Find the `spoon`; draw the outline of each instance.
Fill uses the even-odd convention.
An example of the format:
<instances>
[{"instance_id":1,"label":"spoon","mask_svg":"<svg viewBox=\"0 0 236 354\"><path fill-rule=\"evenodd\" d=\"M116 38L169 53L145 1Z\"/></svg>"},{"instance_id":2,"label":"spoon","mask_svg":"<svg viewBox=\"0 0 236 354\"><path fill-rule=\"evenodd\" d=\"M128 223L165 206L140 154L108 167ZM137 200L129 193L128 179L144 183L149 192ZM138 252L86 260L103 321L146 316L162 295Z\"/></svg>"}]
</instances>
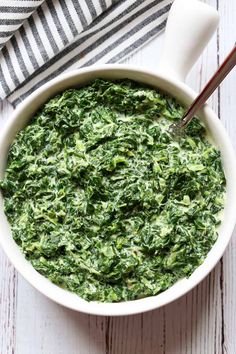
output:
<instances>
[{"instance_id":1,"label":"spoon","mask_svg":"<svg viewBox=\"0 0 236 354\"><path fill-rule=\"evenodd\" d=\"M209 81L201 92L195 99L182 118L178 122L171 125L169 129L174 134L181 135L183 130L189 123L195 115L198 110L201 109L204 104L233 68L236 64L236 44L229 54Z\"/></svg>"}]
</instances>

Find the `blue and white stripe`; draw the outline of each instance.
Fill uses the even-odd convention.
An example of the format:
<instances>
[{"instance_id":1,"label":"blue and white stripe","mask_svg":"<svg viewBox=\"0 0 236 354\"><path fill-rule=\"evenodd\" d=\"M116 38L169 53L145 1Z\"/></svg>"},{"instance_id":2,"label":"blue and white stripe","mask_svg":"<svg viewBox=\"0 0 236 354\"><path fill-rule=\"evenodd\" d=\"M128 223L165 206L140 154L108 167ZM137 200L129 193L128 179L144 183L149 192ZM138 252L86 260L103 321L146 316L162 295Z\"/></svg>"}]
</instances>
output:
<instances>
[{"instance_id":1,"label":"blue and white stripe","mask_svg":"<svg viewBox=\"0 0 236 354\"><path fill-rule=\"evenodd\" d=\"M0 50L22 24L26 19L30 17L33 12L42 4L44 0L30 0L32 1L24 0L0 0Z\"/></svg>"},{"instance_id":2,"label":"blue and white stripe","mask_svg":"<svg viewBox=\"0 0 236 354\"><path fill-rule=\"evenodd\" d=\"M0 99L8 97L9 101L16 105L41 85L60 73L76 68L99 63L110 63L119 62L156 36L164 27L168 11L173 0L45 0L39 7L35 5L33 14L22 23L20 27L5 45L0 53ZM25 1L16 1L21 4L23 9L27 7L21 3L31 6L39 1ZM15 2L10 0L9 4Z\"/></svg>"}]
</instances>

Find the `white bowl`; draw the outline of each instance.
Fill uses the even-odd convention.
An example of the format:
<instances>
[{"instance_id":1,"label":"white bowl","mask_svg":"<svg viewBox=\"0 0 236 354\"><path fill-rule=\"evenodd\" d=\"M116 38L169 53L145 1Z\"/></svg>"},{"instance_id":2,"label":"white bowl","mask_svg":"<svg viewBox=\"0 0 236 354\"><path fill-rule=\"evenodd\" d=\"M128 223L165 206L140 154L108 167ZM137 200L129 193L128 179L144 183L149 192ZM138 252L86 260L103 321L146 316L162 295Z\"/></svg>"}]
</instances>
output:
<instances>
[{"instance_id":1,"label":"white bowl","mask_svg":"<svg viewBox=\"0 0 236 354\"><path fill-rule=\"evenodd\" d=\"M203 264L197 268L190 277L179 281L167 290L156 296L137 300L117 303L107 303L87 302L75 294L65 290L53 284L47 279L38 273L24 257L14 240L3 209L3 199L0 197L0 242L5 252L15 267L29 283L49 298L62 305L75 310L87 313L101 315L125 315L138 313L154 309L167 304L183 295L195 286L210 272L221 257L230 239L236 220L235 206L236 190L236 161L231 144L222 124L216 115L209 107L205 106L199 115L206 125L216 145L220 149L227 183L226 200L223 219L219 232L219 237L207 256ZM8 149L18 131L23 128L42 104L57 93L71 87L81 87L96 78L114 79L127 78L147 84L160 89L175 97L184 104L189 105L197 94L185 84L178 79L185 74L183 69L182 73L176 60L175 73L172 66L172 75L171 80L168 74L160 74L137 67L122 65L111 65L95 66L70 72L59 76L41 87L30 96L17 108L4 127L0 135L0 177L3 177L7 159ZM189 63L194 61L202 48L198 46L197 53L196 48L189 51ZM186 0L175 0L181 2ZM208 13L208 22L210 21ZM208 25L208 34L210 38Z\"/></svg>"}]
</instances>

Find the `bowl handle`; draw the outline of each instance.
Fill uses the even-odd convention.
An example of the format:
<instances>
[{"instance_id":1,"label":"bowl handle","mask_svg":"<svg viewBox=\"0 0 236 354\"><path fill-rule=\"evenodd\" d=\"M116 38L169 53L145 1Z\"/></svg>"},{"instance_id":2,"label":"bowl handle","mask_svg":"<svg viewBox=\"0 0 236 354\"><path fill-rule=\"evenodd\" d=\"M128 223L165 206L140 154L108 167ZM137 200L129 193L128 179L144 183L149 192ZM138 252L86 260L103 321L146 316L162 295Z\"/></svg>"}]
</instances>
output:
<instances>
[{"instance_id":1,"label":"bowl handle","mask_svg":"<svg viewBox=\"0 0 236 354\"><path fill-rule=\"evenodd\" d=\"M165 34L165 39L163 53L157 69L159 74L172 78L184 81L189 71L200 55L215 31L219 22L219 16L217 11L209 5L197 0L175 0L171 8L167 22Z\"/></svg>"}]
</instances>

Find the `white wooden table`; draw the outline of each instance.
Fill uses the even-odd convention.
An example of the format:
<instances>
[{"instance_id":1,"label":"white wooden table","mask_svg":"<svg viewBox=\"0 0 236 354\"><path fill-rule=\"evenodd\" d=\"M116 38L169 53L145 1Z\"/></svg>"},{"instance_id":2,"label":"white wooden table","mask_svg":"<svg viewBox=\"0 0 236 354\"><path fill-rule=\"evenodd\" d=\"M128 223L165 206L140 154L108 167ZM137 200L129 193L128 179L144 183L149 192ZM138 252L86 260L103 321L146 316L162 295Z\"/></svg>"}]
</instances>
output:
<instances>
[{"instance_id":1,"label":"white wooden table","mask_svg":"<svg viewBox=\"0 0 236 354\"><path fill-rule=\"evenodd\" d=\"M68 310L50 301L29 285L15 270L0 249L0 354L132 354L221 354L225 353L236 354L236 278L235 274L236 266L236 235L233 235L231 242L223 258L207 278L196 288L185 296L165 307L148 313L127 317L108 318L85 315ZM221 17L220 28L201 58L195 66L188 80L189 84L197 90L204 84L236 41L236 0L205 0L219 10ZM236 70L222 85L209 102L222 120L236 148ZM160 51L163 35L161 35L125 62L155 68ZM2 120L6 119L12 109L7 103L3 102L1 109Z\"/></svg>"}]
</instances>

